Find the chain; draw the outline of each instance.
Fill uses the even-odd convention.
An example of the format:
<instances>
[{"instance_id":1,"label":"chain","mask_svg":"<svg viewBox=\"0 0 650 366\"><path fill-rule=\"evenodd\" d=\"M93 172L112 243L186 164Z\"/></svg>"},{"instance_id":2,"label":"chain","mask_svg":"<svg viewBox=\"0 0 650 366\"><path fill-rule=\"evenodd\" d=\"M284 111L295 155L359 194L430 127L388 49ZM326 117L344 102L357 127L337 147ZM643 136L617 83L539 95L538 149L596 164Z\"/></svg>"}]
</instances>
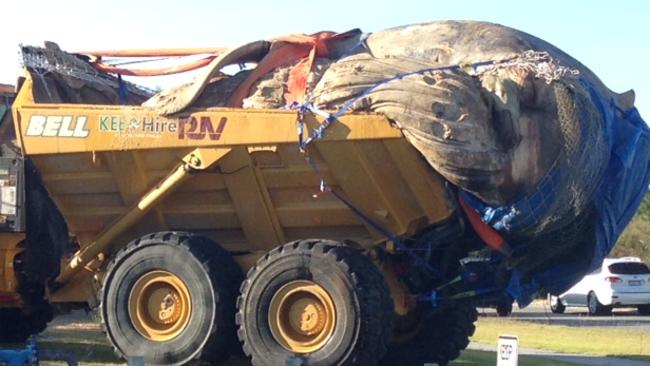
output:
<instances>
[{"instance_id":1,"label":"chain","mask_svg":"<svg viewBox=\"0 0 650 366\"><path fill-rule=\"evenodd\" d=\"M566 77L576 77L580 74L579 70L569 67L563 66L547 52L528 50L511 59L505 61L482 67L477 72L478 75L485 74L495 74L500 70L510 68L518 68L533 73L536 77L544 80L548 84Z\"/></svg>"},{"instance_id":2,"label":"chain","mask_svg":"<svg viewBox=\"0 0 650 366\"><path fill-rule=\"evenodd\" d=\"M23 68L28 68L32 70L41 77L51 72L56 74L70 76L79 80L104 85L113 88L119 88L119 83L117 79L108 75L99 72L91 66L86 64L80 65L76 64L81 60L65 60L54 53L47 50L21 46L20 63ZM153 91L143 87L131 83L125 82L129 92L139 95L147 97L154 93Z\"/></svg>"}]
</instances>

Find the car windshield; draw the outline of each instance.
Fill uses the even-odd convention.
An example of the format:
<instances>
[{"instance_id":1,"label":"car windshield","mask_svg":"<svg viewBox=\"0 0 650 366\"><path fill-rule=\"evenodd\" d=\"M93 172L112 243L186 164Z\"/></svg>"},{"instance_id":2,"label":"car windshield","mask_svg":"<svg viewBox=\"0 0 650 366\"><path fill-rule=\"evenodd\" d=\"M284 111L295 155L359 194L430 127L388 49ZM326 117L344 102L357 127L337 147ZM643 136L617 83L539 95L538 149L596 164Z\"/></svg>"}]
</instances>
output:
<instances>
[{"instance_id":1,"label":"car windshield","mask_svg":"<svg viewBox=\"0 0 650 366\"><path fill-rule=\"evenodd\" d=\"M638 262L620 262L609 265L609 269L612 274L632 275L641 274L650 274L650 269L646 264Z\"/></svg>"}]
</instances>

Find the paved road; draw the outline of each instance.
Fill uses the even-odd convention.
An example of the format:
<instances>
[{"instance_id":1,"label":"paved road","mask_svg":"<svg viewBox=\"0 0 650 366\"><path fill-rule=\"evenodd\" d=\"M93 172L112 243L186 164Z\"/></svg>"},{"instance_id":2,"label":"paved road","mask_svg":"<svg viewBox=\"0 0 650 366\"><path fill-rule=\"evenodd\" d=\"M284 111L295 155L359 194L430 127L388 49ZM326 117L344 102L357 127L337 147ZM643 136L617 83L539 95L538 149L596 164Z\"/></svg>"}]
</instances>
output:
<instances>
[{"instance_id":1,"label":"paved road","mask_svg":"<svg viewBox=\"0 0 650 366\"><path fill-rule=\"evenodd\" d=\"M589 316L584 308L567 308L565 314L553 314L544 301L537 301L526 308L522 309L517 309L516 305L510 319L546 324L574 326L589 327L612 327L633 330L637 330L650 333L650 316L639 316L635 309L615 309L612 315L602 316ZM495 311L491 309L478 309L483 316L490 317L496 317Z\"/></svg>"}]
</instances>

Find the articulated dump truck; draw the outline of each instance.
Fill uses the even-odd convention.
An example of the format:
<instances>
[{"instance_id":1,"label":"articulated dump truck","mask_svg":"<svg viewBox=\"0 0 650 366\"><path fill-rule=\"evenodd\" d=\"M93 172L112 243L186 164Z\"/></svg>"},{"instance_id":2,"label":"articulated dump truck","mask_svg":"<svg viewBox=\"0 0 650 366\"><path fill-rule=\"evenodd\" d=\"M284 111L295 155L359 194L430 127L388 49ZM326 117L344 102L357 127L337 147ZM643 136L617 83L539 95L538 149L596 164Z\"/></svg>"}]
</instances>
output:
<instances>
[{"instance_id":1,"label":"articulated dump truck","mask_svg":"<svg viewBox=\"0 0 650 366\"><path fill-rule=\"evenodd\" d=\"M436 275L457 276L456 261L479 242L462 242L458 212L443 179L437 175L383 115L351 113L332 125L322 139L300 152L294 111L230 109L192 109L171 117L162 117L149 107L46 103L55 91L51 81L29 72L21 79L13 110L13 125L8 115L2 124L4 141L8 142L2 159L3 229L0 255L1 341L17 341L43 329L52 316L52 305L67 307L97 307L108 339L122 356L144 356L146 364L175 365L197 360L216 363L242 350L237 335L255 365L284 365L295 357L313 365L374 364L385 355L392 338L399 340L391 354L447 362L467 346L477 315L470 302L442 301L437 309L417 298L433 286L431 274L409 263L431 260L424 251L412 259L383 234L384 229L414 248L421 242L457 243L439 259ZM323 122L311 114L304 115L305 135ZM319 189L322 179L335 194L347 197L345 201Z\"/></svg>"},{"instance_id":2,"label":"articulated dump truck","mask_svg":"<svg viewBox=\"0 0 650 366\"><path fill-rule=\"evenodd\" d=\"M17 342L43 330L55 310L87 308L97 311L107 338L121 357L142 357L150 365L217 364L243 352L256 365L421 365L426 362L449 363L467 346L477 317L475 304L520 303L537 291L559 292L604 257L638 205L648 181L646 148L622 168L608 160L617 146L629 146L622 133L606 141L597 127L576 135L575 123L598 127L613 120L623 127L636 116L632 97L616 96L617 115L595 112L595 94L611 95L587 69L581 69L584 80L571 79L578 73L551 63L547 54L512 52L499 67L480 75L467 71L465 58L424 51L419 43L402 58L387 47L421 40L422 32L447 45L446 37L474 34L484 49L507 50L494 39L516 39L509 44L536 50L539 40L503 27L481 23L450 22L420 26L364 37L357 31L333 35L329 33L255 42L236 49L196 52L217 54L203 63L209 70L193 84L155 95L114 75L147 74L102 62L105 56L152 56L142 52L65 53L55 45L22 48L24 69L11 111L2 117L0 171L0 341ZM287 103L286 86L298 101L306 101L305 88L318 92L313 76L331 63L319 85L331 86L343 79L341 93L320 94L346 97L348 86L358 91L373 85L362 77L376 78L377 86L344 114L328 104L262 109L254 101L277 98ZM506 212L504 226L486 219L486 202L516 201L522 187L539 185L526 207L545 207L552 216L535 216L547 235L529 225L512 235L513 217L524 209L492 210L493 216ZM610 185L598 184L607 174L616 175L618 189L635 180L626 196L610 200ZM572 153L550 156L565 148L549 148L565 141L552 128L557 120L562 134L573 133ZM480 151L498 132L497 147L514 151L492 155ZM219 72L223 67L253 62L258 67L229 75ZM511 162L503 180L497 164L522 151L525 160ZM585 200L561 201L564 189L585 193ZM520 173L540 161L554 173L545 177L539 168L529 175ZM436 122L430 139L416 129L425 126L430 115ZM579 144L606 148L578 156ZM571 67L583 67L555 49L548 48ZM587 176L588 182L563 173L567 166ZM553 75L527 75L539 63ZM635 141L647 141L647 127L638 127ZM186 56L188 50L168 50L155 55ZM424 68L418 57L432 57L433 68ZM257 89L257 100L234 98ZM496 121L500 130L483 133L480 129ZM617 220L597 225L600 216ZM413 111L414 121L399 116ZM457 167L470 161L479 168ZM539 115L547 125L535 127ZM299 55L290 61L278 58Z\"/></svg>"}]
</instances>

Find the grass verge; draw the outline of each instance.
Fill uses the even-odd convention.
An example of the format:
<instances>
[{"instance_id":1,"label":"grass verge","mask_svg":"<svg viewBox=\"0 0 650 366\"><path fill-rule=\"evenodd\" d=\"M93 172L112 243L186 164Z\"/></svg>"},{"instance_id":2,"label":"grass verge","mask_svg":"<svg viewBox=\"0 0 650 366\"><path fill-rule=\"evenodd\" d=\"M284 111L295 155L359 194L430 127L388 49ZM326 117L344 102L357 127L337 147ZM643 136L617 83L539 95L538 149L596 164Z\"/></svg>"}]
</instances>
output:
<instances>
[{"instance_id":1,"label":"grass verge","mask_svg":"<svg viewBox=\"0 0 650 366\"><path fill-rule=\"evenodd\" d=\"M460 358L450 363L450 366L494 366L496 362L496 353L494 352L467 350L462 353ZM574 366L577 364L556 361L536 356L524 356L520 355L518 364L521 366Z\"/></svg>"},{"instance_id":2,"label":"grass verge","mask_svg":"<svg viewBox=\"0 0 650 366\"><path fill-rule=\"evenodd\" d=\"M60 350L73 354L81 366L120 366L125 365L124 361L117 357L96 323L72 319L68 321L52 324L45 333L39 336L39 347L43 349ZM452 366L493 366L496 361L496 352L465 350L460 358L452 362ZM559 362L535 356L520 356L519 366L568 366L573 364ZM250 366L247 361L239 359L231 359L226 366ZM39 364L45 366L63 366L63 362L48 362L44 361Z\"/></svg>"},{"instance_id":3,"label":"grass verge","mask_svg":"<svg viewBox=\"0 0 650 366\"><path fill-rule=\"evenodd\" d=\"M477 328L472 340L476 342L496 345L499 334L512 334L518 336L520 347L548 350L558 352L602 356L613 356L617 357L650 360L650 334L645 332L613 328L583 327L574 327L555 325L548 325L500 319L480 318L477 324Z\"/></svg>"}]
</instances>

